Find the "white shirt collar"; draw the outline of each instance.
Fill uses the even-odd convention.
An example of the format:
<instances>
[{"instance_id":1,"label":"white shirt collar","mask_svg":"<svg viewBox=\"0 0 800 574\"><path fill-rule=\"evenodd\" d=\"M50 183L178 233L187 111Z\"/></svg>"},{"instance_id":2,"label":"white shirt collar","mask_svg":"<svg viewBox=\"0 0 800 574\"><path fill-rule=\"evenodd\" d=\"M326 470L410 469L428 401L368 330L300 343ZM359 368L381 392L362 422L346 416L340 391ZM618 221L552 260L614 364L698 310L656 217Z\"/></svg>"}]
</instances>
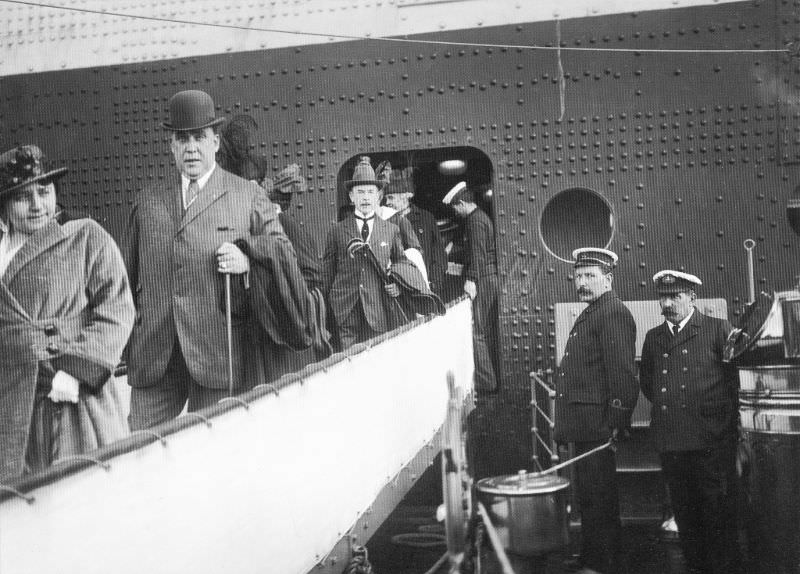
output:
<instances>
[{"instance_id":1,"label":"white shirt collar","mask_svg":"<svg viewBox=\"0 0 800 574\"><path fill-rule=\"evenodd\" d=\"M375 218L377 217L377 213L373 212L372 216L366 216L358 210L354 210L354 216L357 218L362 218L370 217L367 221L369 232L368 238L370 237L374 226ZM357 229L360 236L362 225L362 221L356 218L356 223Z\"/></svg>"},{"instance_id":2,"label":"white shirt collar","mask_svg":"<svg viewBox=\"0 0 800 574\"><path fill-rule=\"evenodd\" d=\"M678 332L682 331L682 330L689 321L694 313L695 309L693 306L689 314L679 323L677 325L677 331L674 331L672 328L672 323L669 324L669 328L674 332Z\"/></svg>"},{"instance_id":3,"label":"white shirt collar","mask_svg":"<svg viewBox=\"0 0 800 574\"><path fill-rule=\"evenodd\" d=\"M203 189L213 173L216 167L216 163L214 163L209 171L205 174L196 180L201 191ZM191 180L182 173L181 172L182 186L182 190L184 193L187 191L189 184Z\"/></svg>"}]
</instances>

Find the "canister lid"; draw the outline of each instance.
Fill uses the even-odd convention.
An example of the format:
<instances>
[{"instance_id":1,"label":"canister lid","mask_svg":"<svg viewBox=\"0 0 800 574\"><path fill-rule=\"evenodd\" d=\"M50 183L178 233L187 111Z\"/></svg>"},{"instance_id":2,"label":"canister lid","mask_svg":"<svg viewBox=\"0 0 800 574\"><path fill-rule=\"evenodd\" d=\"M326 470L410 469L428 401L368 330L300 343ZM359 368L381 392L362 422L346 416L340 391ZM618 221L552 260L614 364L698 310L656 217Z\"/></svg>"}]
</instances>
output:
<instances>
[{"instance_id":1,"label":"canister lid","mask_svg":"<svg viewBox=\"0 0 800 574\"><path fill-rule=\"evenodd\" d=\"M516 475L508 475L486 478L479 481L476 486L479 491L492 494L498 494L508 496L525 496L550 493L566 488L569 484L568 479L552 474L538 476L534 473L529 473L521 471Z\"/></svg>"}]
</instances>

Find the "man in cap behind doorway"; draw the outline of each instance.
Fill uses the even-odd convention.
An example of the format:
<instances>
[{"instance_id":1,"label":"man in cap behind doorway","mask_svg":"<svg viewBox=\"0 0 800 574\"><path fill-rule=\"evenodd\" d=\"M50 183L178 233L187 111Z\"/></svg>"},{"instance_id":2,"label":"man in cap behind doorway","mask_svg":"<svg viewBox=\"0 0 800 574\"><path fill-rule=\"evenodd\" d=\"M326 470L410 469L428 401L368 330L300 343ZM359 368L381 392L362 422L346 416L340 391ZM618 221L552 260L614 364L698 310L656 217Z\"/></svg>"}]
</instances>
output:
<instances>
[{"instance_id":1,"label":"man in cap behind doorway","mask_svg":"<svg viewBox=\"0 0 800 574\"><path fill-rule=\"evenodd\" d=\"M704 315L695 307L696 291L702 284L697 276L680 271L663 270L652 276L665 322L647 332L643 347L640 369L641 392L652 402L650 434L660 455L663 471L668 485L682 550L691 572L707 574L741 572L741 559L738 543L736 502L737 484L735 461L738 436L738 380L735 369L722 361L722 352L732 326L725 320Z\"/></svg>"},{"instance_id":2,"label":"man in cap behind doorway","mask_svg":"<svg viewBox=\"0 0 800 574\"><path fill-rule=\"evenodd\" d=\"M635 355L636 327L632 315L612 289L613 271L618 259L614 252L600 248L583 248L574 250L574 281L579 299L589 304L577 318L570 332L556 380L555 422L554 437L558 443L573 443L575 457L603 445L629 428L631 415L639 394L634 361ZM575 491L581 514L581 571L587 573L599 572L605 574L616 571L621 526L614 450L606 448L575 463Z\"/></svg>"},{"instance_id":3,"label":"man in cap behind doorway","mask_svg":"<svg viewBox=\"0 0 800 574\"><path fill-rule=\"evenodd\" d=\"M404 217L410 224L420 243L430 286L433 291L441 296L447 263L447 257L444 246L436 221L431 213L410 202L414 195L413 168L408 168L392 170L390 179L385 192L385 199L386 205L395 210L395 214L390 220L396 217Z\"/></svg>"},{"instance_id":4,"label":"man in cap behind doorway","mask_svg":"<svg viewBox=\"0 0 800 574\"><path fill-rule=\"evenodd\" d=\"M175 418L187 404L190 412L212 405L229 394L228 367L228 342L224 306L224 275L231 275L234 289L243 291L250 266L248 258L234 242L245 240L255 249L268 252L275 269L300 277L295 254L278 221L276 211L261 187L216 166L215 154L220 146L219 126L225 119L216 117L214 104L209 94L195 89L176 93L169 102L169 121L161 125L170 133L170 145L177 168L175 174L141 191L134 205L122 247L138 313L128 348L128 381L132 388L129 424L134 432ZM258 382L251 360L260 355L249 348L251 343L245 320L236 320L232 327L233 393L243 392ZM234 308L233 315L239 319L244 311Z\"/></svg>"},{"instance_id":5,"label":"man in cap behind doorway","mask_svg":"<svg viewBox=\"0 0 800 574\"><path fill-rule=\"evenodd\" d=\"M466 258L463 269L464 284L463 291L472 299L473 319L473 339L475 370L475 386L478 393L492 392L497 390L497 384L495 368L496 363L498 307L497 306L497 269L494 227L491 218L477 206L473 191L467 187L466 182L459 182L442 199L443 203L452 207L458 217L465 221Z\"/></svg>"},{"instance_id":6,"label":"man in cap behind doorway","mask_svg":"<svg viewBox=\"0 0 800 574\"><path fill-rule=\"evenodd\" d=\"M405 260L399 227L376 216L385 182L377 179L368 157L362 156L355 168L352 179L345 182L350 200L354 205L354 211L333 227L328 234L323 259L323 289L335 318L341 351L356 343L365 341L394 327L385 297L397 298L400 294L400 287L394 282L385 283L368 256L367 249L371 250L381 270L386 270L393 262ZM354 240L366 243L366 247L353 252Z\"/></svg>"}]
</instances>

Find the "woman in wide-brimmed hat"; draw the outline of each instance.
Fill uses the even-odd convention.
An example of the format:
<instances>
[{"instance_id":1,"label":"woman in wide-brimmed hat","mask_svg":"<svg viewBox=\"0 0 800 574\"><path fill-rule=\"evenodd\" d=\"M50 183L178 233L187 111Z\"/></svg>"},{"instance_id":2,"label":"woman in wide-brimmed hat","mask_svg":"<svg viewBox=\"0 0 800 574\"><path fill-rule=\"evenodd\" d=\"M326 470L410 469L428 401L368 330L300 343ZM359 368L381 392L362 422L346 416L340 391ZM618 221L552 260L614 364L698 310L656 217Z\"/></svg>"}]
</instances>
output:
<instances>
[{"instance_id":1,"label":"woman in wide-brimmed hat","mask_svg":"<svg viewBox=\"0 0 800 574\"><path fill-rule=\"evenodd\" d=\"M57 459L82 453L122 437L127 431L122 407L112 376L133 325L134 310L126 273L118 248L108 233L91 219L68 220L57 212L55 182L67 172L66 168L47 170L40 148L25 144L0 155L0 481L43 469Z\"/></svg>"}]
</instances>

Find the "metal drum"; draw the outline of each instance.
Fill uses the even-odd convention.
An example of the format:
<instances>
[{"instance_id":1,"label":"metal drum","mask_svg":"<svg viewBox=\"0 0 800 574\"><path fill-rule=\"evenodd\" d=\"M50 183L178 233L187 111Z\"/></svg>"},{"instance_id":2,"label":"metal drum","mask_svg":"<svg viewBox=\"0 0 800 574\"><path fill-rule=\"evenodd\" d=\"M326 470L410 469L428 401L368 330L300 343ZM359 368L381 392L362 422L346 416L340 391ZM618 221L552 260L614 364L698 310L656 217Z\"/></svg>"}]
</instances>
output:
<instances>
[{"instance_id":1,"label":"metal drum","mask_svg":"<svg viewBox=\"0 0 800 574\"><path fill-rule=\"evenodd\" d=\"M750 551L759 574L800 574L800 365L770 365L757 367L740 368L740 417L743 434L742 480L746 503L744 520Z\"/></svg>"},{"instance_id":2,"label":"metal drum","mask_svg":"<svg viewBox=\"0 0 800 574\"><path fill-rule=\"evenodd\" d=\"M567 500L567 491L569 480L555 475L535 476L522 471L517 475L507 475L482 479L477 484L478 497L484 505L504 547L508 552L522 556L538 556L565 548L569 543Z\"/></svg>"}]
</instances>

